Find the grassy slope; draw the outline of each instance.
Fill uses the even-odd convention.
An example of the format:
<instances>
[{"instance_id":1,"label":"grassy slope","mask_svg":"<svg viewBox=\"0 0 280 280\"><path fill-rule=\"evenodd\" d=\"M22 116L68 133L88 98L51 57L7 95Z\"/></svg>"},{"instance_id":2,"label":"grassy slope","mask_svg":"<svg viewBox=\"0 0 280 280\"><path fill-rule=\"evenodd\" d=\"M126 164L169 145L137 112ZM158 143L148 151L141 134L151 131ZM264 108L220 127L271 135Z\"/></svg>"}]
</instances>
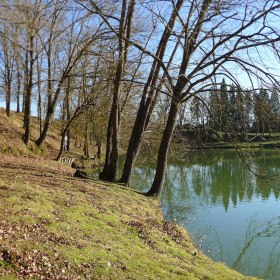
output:
<instances>
[{"instance_id":1,"label":"grassy slope","mask_svg":"<svg viewBox=\"0 0 280 280\"><path fill-rule=\"evenodd\" d=\"M155 199L143 197L129 189L110 184L72 178L73 170L56 162L36 156L28 156L16 157L12 155L0 154L0 279L183 279L252 279L243 276L221 264L215 263L205 256L195 248L188 235L183 229L173 224L164 222L158 203ZM14 151L17 151L21 144L15 135L14 141ZM8 125L5 140L12 130ZM17 122L15 115L12 122ZM17 135L14 129L12 134Z\"/></svg>"},{"instance_id":2,"label":"grassy slope","mask_svg":"<svg viewBox=\"0 0 280 280\"><path fill-rule=\"evenodd\" d=\"M22 141L22 137L24 132L23 125L23 114L19 113L11 112L9 119L5 113L4 109L0 108L0 152L7 154L18 155L28 155L41 154L45 157L54 157L57 153L60 144L60 132L58 124L57 126L52 125L45 143L41 149L38 149L34 143L34 142L39 136L39 132L38 134L39 127L37 119L34 117L31 118L31 141L28 150Z\"/></svg>"}]
</instances>

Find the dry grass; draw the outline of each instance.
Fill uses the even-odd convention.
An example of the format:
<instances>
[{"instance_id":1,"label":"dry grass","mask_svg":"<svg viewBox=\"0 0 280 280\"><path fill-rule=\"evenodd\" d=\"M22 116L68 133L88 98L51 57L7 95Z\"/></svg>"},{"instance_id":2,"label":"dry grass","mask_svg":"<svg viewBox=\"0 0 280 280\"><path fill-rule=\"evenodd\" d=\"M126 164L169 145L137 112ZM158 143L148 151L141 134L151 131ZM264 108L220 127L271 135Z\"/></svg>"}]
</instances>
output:
<instances>
[{"instance_id":1,"label":"dry grass","mask_svg":"<svg viewBox=\"0 0 280 280\"><path fill-rule=\"evenodd\" d=\"M0 151L3 153L15 155L17 156L22 155L39 155L54 158L57 153L59 147L60 139L60 130L59 125L55 122L51 127L47 137L44 145L40 149L36 146L34 142L39 136L39 126L37 118L31 116L31 140L28 148L24 145L22 141L22 137L24 132L23 125L23 114L11 111L10 117L7 117L4 109L0 108Z\"/></svg>"}]
</instances>

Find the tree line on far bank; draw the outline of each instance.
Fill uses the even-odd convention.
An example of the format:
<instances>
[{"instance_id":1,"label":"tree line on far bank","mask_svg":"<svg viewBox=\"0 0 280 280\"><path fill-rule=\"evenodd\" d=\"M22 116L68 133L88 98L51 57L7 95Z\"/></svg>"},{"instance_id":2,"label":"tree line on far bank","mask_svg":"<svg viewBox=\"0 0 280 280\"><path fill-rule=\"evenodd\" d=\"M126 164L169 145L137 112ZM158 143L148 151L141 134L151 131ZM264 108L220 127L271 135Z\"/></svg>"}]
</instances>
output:
<instances>
[{"instance_id":1,"label":"tree line on far bank","mask_svg":"<svg viewBox=\"0 0 280 280\"><path fill-rule=\"evenodd\" d=\"M280 113L279 90L278 86L272 86L271 88L245 89L240 86L231 85L227 85L225 79L223 79L218 89L212 89L206 96L206 98L194 98L191 100L189 108L190 112L189 122L185 121L185 124L181 119L181 124L177 127L201 130L209 128L214 131L219 132L234 133L240 135L239 139L248 140L247 133L262 134L268 133L271 134L280 132Z\"/></svg>"},{"instance_id":2,"label":"tree line on far bank","mask_svg":"<svg viewBox=\"0 0 280 280\"><path fill-rule=\"evenodd\" d=\"M280 16L280 1L228 1L204 0L148 1L126 0L112 2L105 0L7 0L0 3L1 84L6 103L6 112L9 117L12 92L16 92L17 111L24 111L24 131L23 140L27 147L30 141L32 101L36 100L39 124L39 136L34 143L39 147L43 144L56 114L60 114L62 122L61 150L58 157L62 155L65 139L69 141L77 133L84 135L84 154L88 156L89 138L94 138L100 147L101 142L106 143L105 162L100 176L101 180L120 182L129 186L133 166L143 143L147 137L157 134L158 140L158 151L156 173L151 187L146 195L159 195L164 182L168 154L175 128L185 105L192 101L191 112L196 120L203 115L195 112L204 109L197 101L202 102L201 92L211 92L208 108L209 113L208 120L210 126L217 131L224 127L241 132L252 127L253 123L247 120L254 114L255 129L261 131L272 129L264 120L268 119L263 112L269 111L271 95L266 90L254 91L254 112L249 112L248 94L241 93L241 81L228 70L234 68L240 70L254 89L256 80L266 88L273 85L279 87L278 78L268 65L272 61L278 62L280 35L275 19ZM120 145L126 152L125 163L121 174L117 173ZM218 91L219 83L212 80L221 80L225 75L233 86L230 91L223 80Z\"/></svg>"}]
</instances>

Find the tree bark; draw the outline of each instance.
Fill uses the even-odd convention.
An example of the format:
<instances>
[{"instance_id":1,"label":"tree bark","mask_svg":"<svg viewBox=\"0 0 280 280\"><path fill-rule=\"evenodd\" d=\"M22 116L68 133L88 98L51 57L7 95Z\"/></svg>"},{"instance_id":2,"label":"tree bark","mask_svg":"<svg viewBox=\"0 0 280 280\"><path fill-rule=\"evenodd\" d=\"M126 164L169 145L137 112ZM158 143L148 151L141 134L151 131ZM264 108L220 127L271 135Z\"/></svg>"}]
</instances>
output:
<instances>
[{"instance_id":1,"label":"tree bark","mask_svg":"<svg viewBox=\"0 0 280 280\"><path fill-rule=\"evenodd\" d=\"M86 122L85 128L84 143L84 155L87 159L88 158L90 157L89 150L89 134L88 129L88 125Z\"/></svg>"},{"instance_id":2,"label":"tree bark","mask_svg":"<svg viewBox=\"0 0 280 280\"><path fill-rule=\"evenodd\" d=\"M112 181L116 180L118 164L118 158L119 132L118 128L119 122L119 118L118 114L119 112L118 108L119 100L119 88L116 83L120 83L121 76L120 69L121 64L119 63L115 81L114 94L111 111L107 130L107 134L106 153L104 166L102 171L99 175L100 180L105 180Z\"/></svg>"},{"instance_id":3,"label":"tree bark","mask_svg":"<svg viewBox=\"0 0 280 280\"><path fill-rule=\"evenodd\" d=\"M101 151L102 153L101 146L102 144L99 138L97 141L97 158L100 159L101 157Z\"/></svg>"},{"instance_id":4,"label":"tree bark","mask_svg":"<svg viewBox=\"0 0 280 280\"><path fill-rule=\"evenodd\" d=\"M25 106L26 100L25 102L28 87L29 75L28 67L29 61L29 53L27 49L25 53L25 57L24 74L24 84L23 95L22 110L23 114L25 111ZM25 118L24 120L24 128L25 126Z\"/></svg>"},{"instance_id":5,"label":"tree bark","mask_svg":"<svg viewBox=\"0 0 280 280\"><path fill-rule=\"evenodd\" d=\"M40 64L39 59L37 59L37 68L38 90L38 96L37 109L38 115L39 129L40 135L42 132L42 106L41 89L41 67L42 61Z\"/></svg>"},{"instance_id":6,"label":"tree bark","mask_svg":"<svg viewBox=\"0 0 280 280\"><path fill-rule=\"evenodd\" d=\"M42 132L39 137L35 142L35 144L39 147L42 145L47 135L49 128L51 124L57 100L60 94L60 91L62 84L61 82L57 89L53 100L51 101L53 102L48 101L47 111L45 121L43 127Z\"/></svg>"},{"instance_id":7,"label":"tree bark","mask_svg":"<svg viewBox=\"0 0 280 280\"><path fill-rule=\"evenodd\" d=\"M11 82L9 73L7 78L6 85L6 113L8 117L10 116L10 112L11 96Z\"/></svg>"},{"instance_id":8,"label":"tree bark","mask_svg":"<svg viewBox=\"0 0 280 280\"><path fill-rule=\"evenodd\" d=\"M71 118L70 105L71 107L70 100L71 100L70 93L71 93L70 86L70 79L68 76L67 82L66 99L66 118L68 122ZM70 127L67 132L67 139L66 150L69 151L70 151L70 136L71 138Z\"/></svg>"},{"instance_id":9,"label":"tree bark","mask_svg":"<svg viewBox=\"0 0 280 280\"><path fill-rule=\"evenodd\" d=\"M172 101L166 125L163 134L158 154L156 172L153 182L153 183L150 189L146 194L148 196L152 196L159 195L161 191L164 182L167 163L167 158L171 142L174 129L178 112L179 104L174 101Z\"/></svg>"},{"instance_id":10,"label":"tree bark","mask_svg":"<svg viewBox=\"0 0 280 280\"><path fill-rule=\"evenodd\" d=\"M161 67L157 60L154 60L153 64L150 71L148 79L143 90L142 96L132 132L129 142L125 161L122 175L119 182L129 186L131 180L132 168L140 149L141 139L148 125L152 111L152 110L155 105L155 90L159 75ZM178 0L167 25L160 40L156 54L157 57L162 60L170 37L178 14L178 12L181 8L184 1L182 0Z\"/></svg>"},{"instance_id":11,"label":"tree bark","mask_svg":"<svg viewBox=\"0 0 280 280\"><path fill-rule=\"evenodd\" d=\"M17 94L16 98L17 106L16 112L19 113L20 111L20 98L21 82L21 77L20 73L19 66L17 66Z\"/></svg>"},{"instance_id":12,"label":"tree bark","mask_svg":"<svg viewBox=\"0 0 280 280\"><path fill-rule=\"evenodd\" d=\"M119 146L119 134L120 114L119 116L120 109L120 105L119 96L121 91L123 72L124 71L127 54L127 50L125 48L125 43L123 39L124 36L130 36L131 23L133 14L133 9L135 1L133 0L130 1L129 9L127 17L127 28L130 29L125 32L125 26L126 10L127 0L122 0L122 8L119 29L119 52L118 63L114 81L114 85L113 98L111 109L110 116L108 124L107 133L106 154L104 166L102 172L98 175L101 180L115 181L117 177L118 166Z\"/></svg>"},{"instance_id":13,"label":"tree bark","mask_svg":"<svg viewBox=\"0 0 280 280\"><path fill-rule=\"evenodd\" d=\"M28 145L30 137L30 124L31 110L32 90L33 84L34 60L33 55L34 49L33 51L34 45L34 38L32 35L30 38L30 49L29 54L30 58L29 62L30 62L28 78L28 83L26 91L24 111L24 124L25 128L24 137L23 139L26 146Z\"/></svg>"},{"instance_id":14,"label":"tree bark","mask_svg":"<svg viewBox=\"0 0 280 280\"><path fill-rule=\"evenodd\" d=\"M20 99L21 81L21 72L20 68L19 53L19 46L18 48L19 43L18 40L19 36L18 32L18 28L16 28L16 32L17 36L16 37L16 41L14 49L15 53L15 60L17 75L17 92L16 99L17 107L16 112L19 113L20 111Z\"/></svg>"}]
</instances>

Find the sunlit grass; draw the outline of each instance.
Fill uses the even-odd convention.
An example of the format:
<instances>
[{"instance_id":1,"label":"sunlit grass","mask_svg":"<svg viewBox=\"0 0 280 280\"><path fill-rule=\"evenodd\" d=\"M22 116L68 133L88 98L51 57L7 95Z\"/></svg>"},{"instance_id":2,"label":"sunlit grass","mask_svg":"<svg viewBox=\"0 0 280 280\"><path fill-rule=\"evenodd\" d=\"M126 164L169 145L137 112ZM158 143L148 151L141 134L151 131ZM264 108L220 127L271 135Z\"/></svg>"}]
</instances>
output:
<instances>
[{"instance_id":1,"label":"sunlit grass","mask_svg":"<svg viewBox=\"0 0 280 280\"><path fill-rule=\"evenodd\" d=\"M51 272L55 275L61 271L70 278L79 275L83 280L87 277L107 279L247 279L247 278L221 264L214 263L195 248L188 234L181 228L174 225L165 224L157 200L141 196L130 189L111 184L103 184L99 182L79 180L68 175L71 169L61 168L59 164L49 161L36 161L22 158L18 163L15 157L5 156L1 163L0 184L0 229L7 233L1 236L0 251L11 250L11 259L0 261L0 279L15 279L12 275L21 276L20 260L22 256L30 254L30 261L25 260L26 269L33 264L32 257L37 258L36 264L40 265L40 259L47 259ZM44 275L46 267L42 264L40 268Z\"/></svg>"}]
</instances>

